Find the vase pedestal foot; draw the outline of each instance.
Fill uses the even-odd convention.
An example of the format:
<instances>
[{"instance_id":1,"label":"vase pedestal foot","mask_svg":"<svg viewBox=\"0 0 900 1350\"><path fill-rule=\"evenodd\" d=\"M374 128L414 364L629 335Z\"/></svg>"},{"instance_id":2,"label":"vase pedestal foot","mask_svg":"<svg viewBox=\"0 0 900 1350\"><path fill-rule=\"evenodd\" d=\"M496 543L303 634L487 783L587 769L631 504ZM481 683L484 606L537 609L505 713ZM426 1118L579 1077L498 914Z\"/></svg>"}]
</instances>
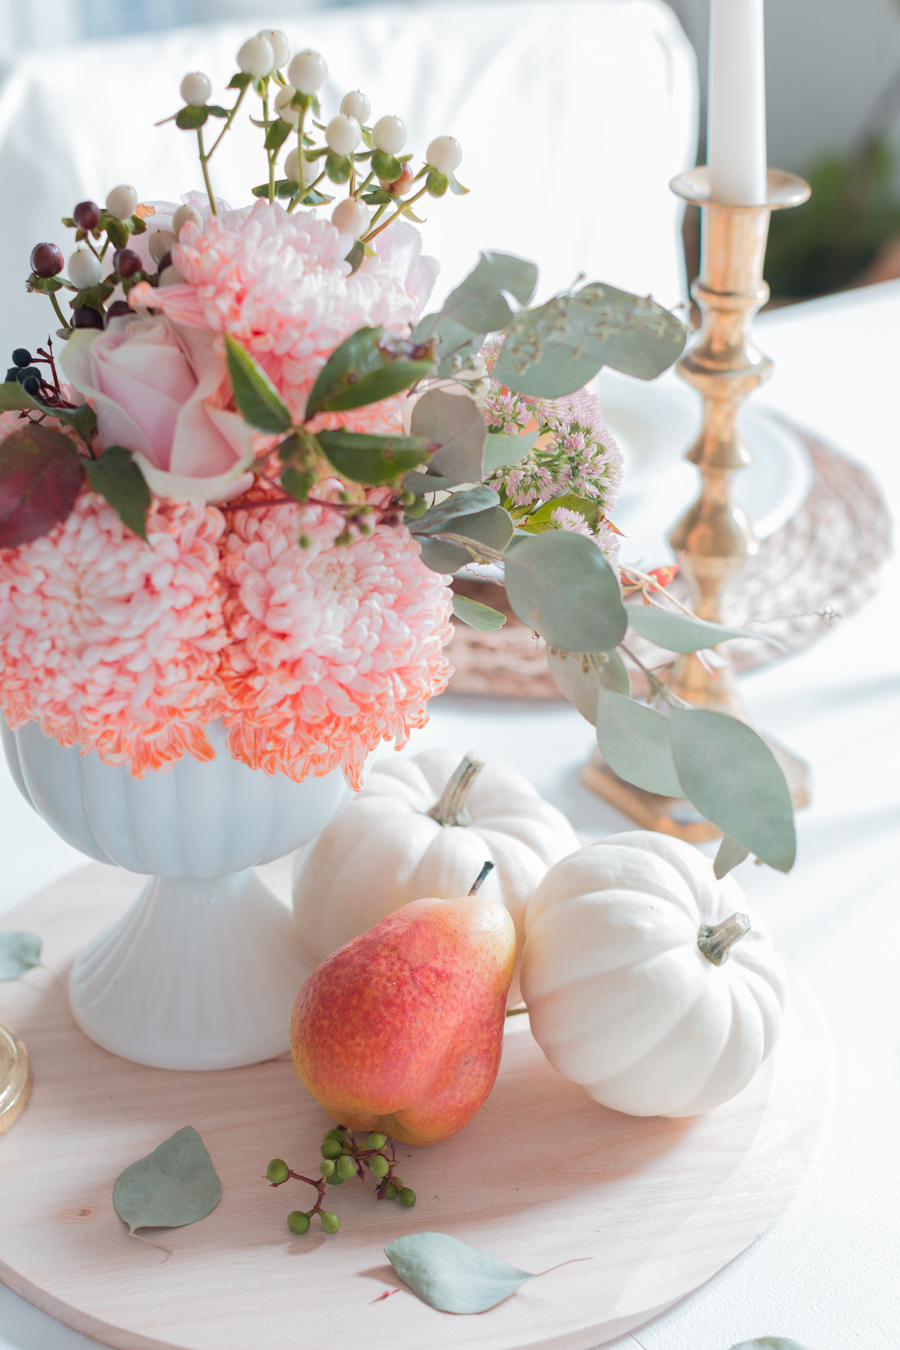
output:
<instances>
[{"instance_id":1,"label":"vase pedestal foot","mask_svg":"<svg viewBox=\"0 0 900 1350\"><path fill-rule=\"evenodd\" d=\"M152 877L123 919L93 940L74 962L69 983L71 1010L80 1029L99 1045L117 1055L142 1064L165 1069L206 1070L232 1068L276 1057L289 1049L289 1015L299 987L311 971L301 955L293 917L250 869L207 879Z\"/></svg>"}]
</instances>

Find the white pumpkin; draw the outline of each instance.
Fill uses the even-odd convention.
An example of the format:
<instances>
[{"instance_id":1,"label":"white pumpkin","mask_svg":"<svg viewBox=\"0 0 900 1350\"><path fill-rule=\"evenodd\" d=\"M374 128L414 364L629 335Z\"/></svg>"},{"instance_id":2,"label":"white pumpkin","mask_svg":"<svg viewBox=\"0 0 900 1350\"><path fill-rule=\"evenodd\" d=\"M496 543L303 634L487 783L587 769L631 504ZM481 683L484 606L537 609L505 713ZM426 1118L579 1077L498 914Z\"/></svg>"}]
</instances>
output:
<instances>
[{"instance_id":1,"label":"white pumpkin","mask_svg":"<svg viewBox=\"0 0 900 1350\"><path fill-rule=\"evenodd\" d=\"M481 762L447 749L432 749L409 759L379 760L367 773L366 784L342 814L299 854L294 868L294 908L299 931L311 967L406 903L423 898L457 898L466 894L486 860L496 865L479 892L485 897L501 899L514 919L521 956L526 905L548 867L580 846L576 834L562 813L543 799L523 776L502 762ZM509 993L509 1007L521 1000L517 973Z\"/></svg>"},{"instance_id":2,"label":"white pumpkin","mask_svg":"<svg viewBox=\"0 0 900 1350\"><path fill-rule=\"evenodd\" d=\"M631 830L586 847L551 868L528 905L521 982L533 1034L554 1067L603 1105L631 1115L689 1116L713 1108L739 1093L751 1080L779 1037L786 990L785 969L761 920L747 915L743 891L731 876L716 880L711 863L691 845L665 835Z\"/></svg>"}]
</instances>

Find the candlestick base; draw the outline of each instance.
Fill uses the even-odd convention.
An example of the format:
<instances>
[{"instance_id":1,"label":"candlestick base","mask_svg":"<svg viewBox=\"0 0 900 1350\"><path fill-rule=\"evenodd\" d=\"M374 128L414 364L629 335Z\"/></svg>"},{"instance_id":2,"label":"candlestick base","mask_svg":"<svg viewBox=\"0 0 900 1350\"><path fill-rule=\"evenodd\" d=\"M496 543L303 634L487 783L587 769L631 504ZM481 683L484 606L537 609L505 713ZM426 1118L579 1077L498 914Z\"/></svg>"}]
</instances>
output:
<instances>
[{"instance_id":1,"label":"candlestick base","mask_svg":"<svg viewBox=\"0 0 900 1350\"><path fill-rule=\"evenodd\" d=\"M29 1058L25 1046L10 1028L0 1022L0 1135L10 1128L20 1116L28 1101L31 1087L31 1074Z\"/></svg>"}]
</instances>

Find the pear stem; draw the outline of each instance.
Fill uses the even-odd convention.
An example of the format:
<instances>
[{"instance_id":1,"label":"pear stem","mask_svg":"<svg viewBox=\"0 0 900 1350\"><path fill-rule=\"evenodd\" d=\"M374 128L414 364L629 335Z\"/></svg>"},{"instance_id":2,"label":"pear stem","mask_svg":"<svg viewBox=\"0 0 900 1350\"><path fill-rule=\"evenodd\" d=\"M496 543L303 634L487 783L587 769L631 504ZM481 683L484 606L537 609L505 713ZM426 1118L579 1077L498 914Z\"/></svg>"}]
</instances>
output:
<instances>
[{"instance_id":1,"label":"pear stem","mask_svg":"<svg viewBox=\"0 0 900 1350\"><path fill-rule=\"evenodd\" d=\"M465 807L465 802L474 781L484 766L482 761L467 754L463 759L448 782L440 798L427 814L442 826L467 826L470 822L470 816Z\"/></svg>"},{"instance_id":2,"label":"pear stem","mask_svg":"<svg viewBox=\"0 0 900 1350\"><path fill-rule=\"evenodd\" d=\"M747 915L737 912L714 927L705 925L700 928L698 936L698 946L703 953L713 964L720 966L728 959L731 947L751 930L751 921Z\"/></svg>"},{"instance_id":3,"label":"pear stem","mask_svg":"<svg viewBox=\"0 0 900 1350\"><path fill-rule=\"evenodd\" d=\"M485 879L494 868L495 864L491 861L486 861L468 894L472 896L477 894Z\"/></svg>"}]
</instances>

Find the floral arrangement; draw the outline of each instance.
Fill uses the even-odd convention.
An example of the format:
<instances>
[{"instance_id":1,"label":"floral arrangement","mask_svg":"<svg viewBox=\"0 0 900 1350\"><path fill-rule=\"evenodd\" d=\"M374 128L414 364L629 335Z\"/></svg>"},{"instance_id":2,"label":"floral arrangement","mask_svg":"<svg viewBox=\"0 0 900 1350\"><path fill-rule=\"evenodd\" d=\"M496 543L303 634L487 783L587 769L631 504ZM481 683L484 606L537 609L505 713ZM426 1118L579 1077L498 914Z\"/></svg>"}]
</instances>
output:
<instances>
[{"instance_id":1,"label":"floral arrangement","mask_svg":"<svg viewBox=\"0 0 900 1350\"><path fill-rule=\"evenodd\" d=\"M368 752L385 737L403 743L447 681L451 616L485 630L504 622L497 610L451 593L449 575L473 561L496 564L515 612L546 639L561 687L596 724L606 759L639 785L676 778L671 759L700 752L671 748L660 711L633 702L618 648L629 625L669 650L708 648L730 631L694 620L665 599L661 579L626 569L624 583L641 588L647 604L623 606L612 511L622 464L588 384L604 364L647 380L669 366L684 348L685 326L655 302L594 281L533 306L538 269L511 255L487 254L435 312L424 313L439 265L423 254L414 204L468 191L455 177L463 152L453 136L438 135L415 166L401 117L372 115L368 97L353 90L326 121L318 98L328 67L316 51L291 54L284 34L269 29L243 43L226 106L211 103L211 82L199 71L184 77L174 127L195 137L206 195L188 191L179 202L144 202L130 184L113 187L104 205L80 201L62 224L76 232L69 259L50 241L33 249L28 288L50 298L65 348L17 349L0 395L0 706L12 728L36 719L46 734L140 775L189 755L212 758L204 726L221 719L231 754L250 766L299 779L341 768L355 787ZM794 845L790 803L772 808L767 759L752 813L710 768L692 799L718 824L724 798L730 843L784 867ZM214 192L212 163L242 107L255 97L265 173L250 205L231 210ZM677 702L651 671L651 696L668 715ZM732 723L724 737L755 734L729 719L679 708L678 715ZM647 770L647 746L665 762Z\"/></svg>"}]
</instances>

